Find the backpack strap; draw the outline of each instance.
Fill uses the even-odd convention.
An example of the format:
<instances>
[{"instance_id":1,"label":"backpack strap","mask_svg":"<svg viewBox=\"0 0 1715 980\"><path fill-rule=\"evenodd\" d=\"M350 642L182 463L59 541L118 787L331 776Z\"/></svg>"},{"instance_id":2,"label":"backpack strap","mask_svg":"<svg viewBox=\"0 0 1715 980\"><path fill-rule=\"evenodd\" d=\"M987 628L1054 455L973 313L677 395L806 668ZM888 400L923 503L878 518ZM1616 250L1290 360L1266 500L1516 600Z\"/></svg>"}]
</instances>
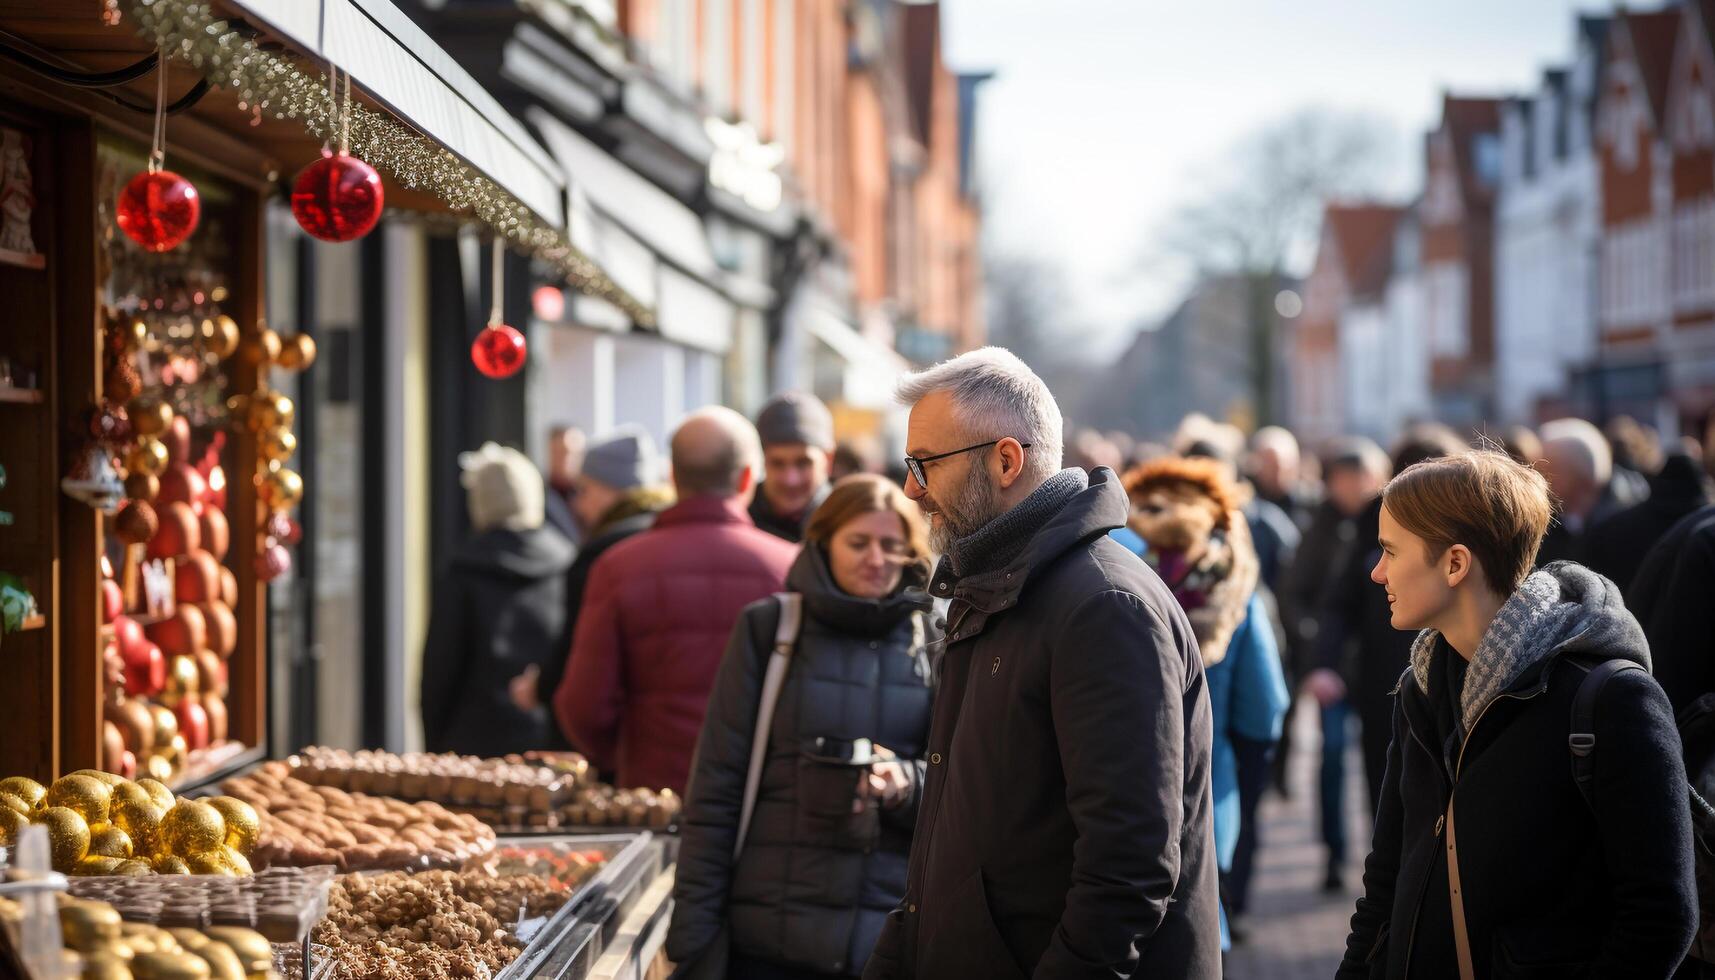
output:
<instances>
[{"instance_id":1,"label":"backpack strap","mask_svg":"<svg viewBox=\"0 0 1715 980\"><path fill-rule=\"evenodd\" d=\"M1625 670L1646 671L1642 665L1627 659L1610 659L1589 667L1575 694L1572 704L1568 745L1572 758L1572 768L1575 784L1588 805L1595 806L1591 796L1591 787L1594 777L1593 753L1596 747L1595 722L1595 710L1603 688L1610 678Z\"/></svg>"},{"instance_id":2,"label":"backpack strap","mask_svg":"<svg viewBox=\"0 0 1715 980\"><path fill-rule=\"evenodd\" d=\"M781 608L773 648L766 670L757 715L733 855L735 862L743 850L758 794L773 718L801 627L803 606L801 593L783 592L773 596Z\"/></svg>"}]
</instances>

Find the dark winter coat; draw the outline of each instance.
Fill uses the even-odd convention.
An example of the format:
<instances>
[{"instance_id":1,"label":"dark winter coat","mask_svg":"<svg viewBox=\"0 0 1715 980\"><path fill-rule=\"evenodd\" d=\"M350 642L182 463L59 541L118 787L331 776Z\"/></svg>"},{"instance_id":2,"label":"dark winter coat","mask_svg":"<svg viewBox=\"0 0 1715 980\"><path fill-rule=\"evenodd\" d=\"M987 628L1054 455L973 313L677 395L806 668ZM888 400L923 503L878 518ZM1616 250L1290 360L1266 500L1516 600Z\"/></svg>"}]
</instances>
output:
<instances>
[{"instance_id":1,"label":"dark winter coat","mask_svg":"<svg viewBox=\"0 0 1715 980\"><path fill-rule=\"evenodd\" d=\"M525 713L512 704L508 683L532 664L544 671L562 659L568 642L564 603L565 577L573 559L573 546L557 531L547 525L528 531L494 529L473 536L458 550L437 585L424 653L420 696L426 746L429 750L491 757L543 748L551 743L552 720L544 706Z\"/></svg>"},{"instance_id":2,"label":"dark winter coat","mask_svg":"<svg viewBox=\"0 0 1715 980\"><path fill-rule=\"evenodd\" d=\"M1688 455L1677 453L1666 458L1661 470L1649 480L1650 493L1647 499L1617 513L1591 528L1585 542L1586 565L1615 582L1623 592L1629 592L1631 583L1645 556L1666 531L1687 515L1712 502L1701 465Z\"/></svg>"},{"instance_id":3,"label":"dark winter coat","mask_svg":"<svg viewBox=\"0 0 1715 980\"><path fill-rule=\"evenodd\" d=\"M1591 530L1618 513L1647 500L1650 494L1650 482L1637 472L1616 465L1612 476L1589 515L1575 527L1559 515L1551 525L1539 549L1537 559L1539 567L1558 561L1573 561L1587 564L1589 560L1588 548Z\"/></svg>"},{"instance_id":4,"label":"dark winter coat","mask_svg":"<svg viewBox=\"0 0 1715 980\"><path fill-rule=\"evenodd\" d=\"M930 736L927 773L904 905L890 914L865 978L1171 977L1204 980L1221 971L1210 789L1211 719L1202 665L1190 624L1158 577L1107 533L1125 522L1130 505L1117 477L1105 466L1093 472L1068 501L1017 538L1018 555L960 576L944 558L929 591L952 601ZM1029 498L990 527L1031 505Z\"/></svg>"},{"instance_id":5,"label":"dark winter coat","mask_svg":"<svg viewBox=\"0 0 1715 980\"><path fill-rule=\"evenodd\" d=\"M1671 528L1644 560L1627 595L1628 606L1638 618L1650 643L1655 675L1677 713L1705 693L1715 692L1715 505L1698 510Z\"/></svg>"},{"instance_id":6,"label":"dark winter coat","mask_svg":"<svg viewBox=\"0 0 1715 980\"><path fill-rule=\"evenodd\" d=\"M1308 527L1277 595L1286 633L1294 681L1322 664L1317 657L1318 642L1328 601L1341 579L1339 574L1360 546L1357 517L1344 515L1332 502L1324 501L1315 508ZM1330 666L1339 670L1350 683L1345 656L1336 654Z\"/></svg>"},{"instance_id":7,"label":"dark winter coat","mask_svg":"<svg viewBox=\"0 0 1715 980\"><path fill-rule=\"evenodd\" d=\"M763 485L759 484L749 510L750 515L757 528L794 544L802 541L809 519L831 491L831 484L824 483L813 497L810 504L803 513L795 518L788 518L778 515L765 496Z\"/></svg>"},{"instance_id":8,"label":"dark winter coat","mask_svg":"<svg viewBox=\"0 0 1715 980\"><path fill-rule=\"evenodd\" d=\"M886 915L903 896L916 795L897 809L850 815L857 771L820 766L811 760L818 737L845 742L861 738L891 749L921 779L932 693L928 645L933 636L921 572L908 588L881 602L851 597L834 583L821 547L807 544L788 577L787 590L802 594L804 617L772 726L757 802L742 856L734 868L732 854L764 674L772 651L781 608L773 597L748 606L729 640L701 734L684 813L668 953L675 962L687 962L712 942L723 923L730 923L730 948L739 955L830 974L858 974L873 949ZM843 812L830 817L816 801L831 790Z\"/></svg>"},{"instance_id":9,"label":"dark winter coat","mask_svg":"<svg viewBox=\"0 0 1715 980\"><path fill-rule=\"evenodd\" d=\"M1386 777L1374 839L1339 978L1443 978L1457 976L1443 819L1451 797L1456 821L1462 896L1477 978L1666 978L1684 956L1696 924L1688 799L1678 734L1666 696L1646 672L1624 671L1609 679L1596 706L1591 805L1573 782L1568 737L1572 699L1590 664L1621 657L1649 666L1647 642L1612 583L1577 565L1562 563L1534 573L1492 624L1470 666L1458 715L1447 685L1458 654L1431 630L1420 635L1411 667L1400 680ZM1522 596L1530 615L1508 615Z\"/></svg>"},{"instance_id":10,"label":"dark winter coat","mask_svg":"<svg viewBox=\"0 0 1715 980\"><path fill-rule=\"evenodd\" d=\"M615 545L593 565L567 668L554 697L554 714L570 740L599 769L616 771L620 786L684 790L696 741L725 643L744 606L781 589L798 549L755 528L738 499L704 495L683 500L659 515L651 528Z\"/></svg>"}]
</instances>

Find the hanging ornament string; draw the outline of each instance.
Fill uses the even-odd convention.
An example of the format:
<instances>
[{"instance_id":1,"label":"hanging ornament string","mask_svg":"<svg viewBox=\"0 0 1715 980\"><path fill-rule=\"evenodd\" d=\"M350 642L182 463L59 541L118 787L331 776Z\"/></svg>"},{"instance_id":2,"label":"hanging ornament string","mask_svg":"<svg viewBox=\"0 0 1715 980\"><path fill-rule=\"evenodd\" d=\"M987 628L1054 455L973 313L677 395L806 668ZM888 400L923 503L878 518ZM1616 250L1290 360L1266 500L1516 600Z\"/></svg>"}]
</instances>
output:
<instances>
[{"instance_id":1,"label":"hanging ornament string","mask_svg":"<svg viewBox=\"0 0 1715 980\"><path fill-rule=\"evenodd\" d=\"M526 341L522 333L513 327L504 323L502 317L502 300L504 292L504 244L498 236L493 240L491 275L491 308L487 325L478 335L472 345L471 352L473 364L484 375L493 379L502 379L517 373L523 366L527 355Z\"/></svg>"},{"instance_id":2,"label":"hanging ornament string","mask_svg":"<svg viewBox=\"0 0 1715 980\"><path fill-rule=\"evenodd\" d=\"M192 183L176 173L164 169L165 147L167 59L163 48L157 59L157 100L151 148L145 172L134 176L120 192L115 211L116 221L125 234L148 251L164 252L175 248L195 230L200 216L200 196Z\"/></svg>"},{"instance_id":3,"label":"hanging ornament string","mask_svg":"<svg viewBox=\"0 0 1715 980\"><path fill-rule=\"evenodd\" d=\"M347 155L349 151L349 134L351 110L351 78L348 71L343 78L343 104L340 115L339 144L338 152L342 155Z\"/></svg>"},{"instance_id":4,"label":"hanging ornament string","mask_svg":"<svg viewBox=\"0 0 1715 980\"><path fill-rule=\"evenodd\" d=\"M352 115L350 71L342 73L336 64L329 63L327 92L327 138L323 145L321 157L304 168L295 180L291 199L293 214L302 228L316 238L331 242L348 242L366 235L380 219L384 205L384 189L378 172L366 162L349 154L350 121Z\"/></svg>"}]
</instances>

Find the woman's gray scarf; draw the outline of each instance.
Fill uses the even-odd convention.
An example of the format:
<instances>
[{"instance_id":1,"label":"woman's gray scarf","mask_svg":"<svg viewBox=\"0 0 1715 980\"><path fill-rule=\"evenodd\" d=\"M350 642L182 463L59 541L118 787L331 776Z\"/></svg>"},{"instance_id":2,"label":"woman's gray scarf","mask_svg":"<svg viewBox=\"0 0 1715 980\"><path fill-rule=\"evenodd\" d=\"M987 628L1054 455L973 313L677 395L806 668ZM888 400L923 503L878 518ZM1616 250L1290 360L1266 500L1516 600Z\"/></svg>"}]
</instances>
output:
<instances>
[{"instance_id":1,"label":"woman's gray scarf","mask_svg":"<svg viewBox=\"0 0 1715 980\"><path fill-rule=\"evenodd\" d=\"M1463 688L1457 734L1461 741L1485 708L1508 689L1530 668L1548 657L1585 624L1586 608L1574 597L1563 597L1560 580L1548 572L1538 571L1530 575L1501 608L1482 637L1477 652L1471 659ZM1420 690L1427 693L1430 662L1442 634L1435 630L1423 630L1413 643L1411 658L1412 672Z\"/></svg>"}]
</instances>

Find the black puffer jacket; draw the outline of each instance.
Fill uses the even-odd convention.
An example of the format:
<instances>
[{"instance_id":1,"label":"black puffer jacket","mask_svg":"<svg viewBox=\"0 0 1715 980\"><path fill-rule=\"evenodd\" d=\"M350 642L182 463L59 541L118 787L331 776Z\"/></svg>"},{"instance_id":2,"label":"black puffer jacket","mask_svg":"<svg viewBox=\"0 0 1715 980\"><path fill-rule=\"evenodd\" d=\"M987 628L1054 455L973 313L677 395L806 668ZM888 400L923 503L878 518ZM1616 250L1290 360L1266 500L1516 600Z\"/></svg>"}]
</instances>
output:
<instances>
[{"instance_id":1,"label":"black puffer jacket","mask_svg":"<svg viewBox=\"0 0 1715 980\"><path fill-rule=\"evenodd\" d=\"M1648 645L1612 583L1577 565L1561 562L1534 573L1521 589L1539 597L1535 616L1507 616L1513 599L1490 628L1466 675L1460 713L1470 720L1463 743L1456 728L1448 671L1460 656L1431 630L1422 634L1399 686L1388 765L1374 838L1339 980L1457 977L1443 817L1453 799L1461 884L1476 978L1666 978L1683 958L1696 924L1688 798L1679 737L1666 696L1646 672L1624 671L1609 679L1595 708L1591 804L1574 784L1568 740L1573 697L1591 664L1622 657L1649 666ZM1491 642L1503 656L1487 656Z\"/></svg>"},{"instance_id":2,"label":"black puffer jacket","mask_svg":"<svg viewBox=\"0 0 1715 980\"><path fill-rule=\"evenodd\" d=\"M1192 627L1171 593L1143 561L1107 535L1126 522L1130 501L1113 471L1100 466L1085 480L1081 470L1065 471L974 535L1014 542L1010 555L957 574L945 558L929 591L950 597L948 646L941 660L929 759L905 902L893 913L865 973L867 979L1164 977L1211 980L1221 973L1211 790L1212 720L1207 684ZM1077 486L1048 513L1037 497L1070 481Z\"/></svg>"},{"instance_id":3,"label":"black puffer jacket","mask_svg":"<svg viewBox=\"0 0 1715 980\"><path fill-rule=\"evenodd\" d=\"M860 973L888 914L903 896L916 797L894 810L849 814L856 773L809 762L815 737L843 740L866 738L911 762L915 785L920 784L932 695L928 646L934 635L921 573L909 578L906 589L882 601L857 599L837 588L820 547L806 545L789 575L786 588L802 595L804 619L776 712L752 824L736 870L731 859L765 669L773 647L781 607L772 596L746 607L723 657L698 744L686 804L667 953L676 963L689 961L708 945L727 921L734 953L829 974ZM817 812L809 799L831 787L840 795L838 817Z\"/></svg>"},{"instance_id":4,"label":"black puffer jacket","mask_svg":"<svg viewBox=\"0 0 1715 980\"><path fill-rule=\"evenodd\" d=\"M573 561L574 546L554 528L545 525L525 532L495 528L466 540L437 584L424 653L420 697L426 747L431 751L494 757L548 747L555 738L546 706L525 713L512 703L508 683L531 664L545 671L564 659L569 643L564 595L567 573Z\"/></svg>"}]
</instances>

